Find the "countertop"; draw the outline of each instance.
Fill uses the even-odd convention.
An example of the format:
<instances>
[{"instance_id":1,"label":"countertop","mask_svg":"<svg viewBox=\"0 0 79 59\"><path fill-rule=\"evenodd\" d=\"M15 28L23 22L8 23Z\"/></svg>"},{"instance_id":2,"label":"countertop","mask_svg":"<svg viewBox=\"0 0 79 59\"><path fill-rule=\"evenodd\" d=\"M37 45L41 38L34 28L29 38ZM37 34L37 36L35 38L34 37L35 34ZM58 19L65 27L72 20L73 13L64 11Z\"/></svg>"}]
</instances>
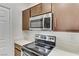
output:
<instances>
[{"instance_id":1,"label":"countertop","mask_svg":"<svg viewBox=\"0 0 79 59\"><path fill-rule=\"evenodd\" d=\"M58 48L59 47L55 47L49 54L48 56L79 56L77 54L66 51L63 50Z\"/></svg>"},{"instance_id":2,"label":"countertop","mask_svg":"<svg viewBox=\"0 0 79 59\"><path fill-rule=\"evenodd\" d=\"M24 40L15 40L15 43L21 46L22 46L29 43L33 42L35 40L26 40L22 39Z\"/></svg>"},{"instance_id":3,"label":"countertop","mask_svg":"<svg viewBox=\"0 0 79 59\"><path fill-rule=\"evenodd\" d=\"M76 54L66 51L63 50L58 48L59 47L55 47L49 54L48 56L78 56L78 54ZM24 46L22 45L27 44L34 41L35 40L15 40L15 43L21 46Z\"/></svg>"}]
</instances>

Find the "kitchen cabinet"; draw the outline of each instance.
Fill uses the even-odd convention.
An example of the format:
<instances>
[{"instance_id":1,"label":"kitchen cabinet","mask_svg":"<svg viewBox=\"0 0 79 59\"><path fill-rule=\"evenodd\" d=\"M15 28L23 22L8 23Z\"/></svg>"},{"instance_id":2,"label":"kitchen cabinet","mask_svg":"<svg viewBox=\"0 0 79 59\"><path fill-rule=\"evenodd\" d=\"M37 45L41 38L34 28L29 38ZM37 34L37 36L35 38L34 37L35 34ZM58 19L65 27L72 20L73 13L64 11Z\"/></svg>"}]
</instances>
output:
<instances>
[{"instance_id":1,"label":"kitchen cabinet","mask_svg":"<svg viewBox=\"0 0 79 59\"><path fill-rule=\"evenodd\" d=\"M21 56L21 46L15 43L15 56Z\"/></svg>"},{"instance_id":2,"label":"kitchen cabinet","mask_svg":"<svg viewBox=\"0 0 79 59\"><path fill-rule=\"evenodd\" d=\"M51 12L51 5L52 7L51 3L41 3L39 4L38 4L32 7L31 10L31 16L39 15L44 13Z\"/></svg>"},{"instance_id":3,"label":"kitchen cabinet","mask_svg":"<svg viewBox=\"0 0 79 59\"><path fill-rule=\"evenodd\" d=\"M42 10L42 4L41 3L36 5L32 7L31 8L31 16L33 16L41 14Z\"/></svg>"},{"instance_id":4,"label":"kitchen cabinet","mask_svg":"<svg viewBox=\"0 0 79 59\"><path fill-rule=\"evenodd\" d=\"M42 14L45 13L53 11L52 10L52 4L50 3L42 3Z\"/></svg>"},{"instance_id":5,"label":"kitchen cabinet","mask_svg":"<svg viewBox=\"0 0 79 59\"><path fill-rule=\"evenodd\" d=\"M23 11L22 14L22 29L25 30L29 30L29 19L31 15L30 14L30 9L27 9Z\"/></svg>"},{"instance_id":6,"label":"kitchen cabinet","mask_svg":"<svg viewBox=\"0 0 79 59\"><path fill-rule=\"evenodd\" d=\"M57 31L67 31L74 32L72 31L76 32L77 31L78 33L79 29L79 15L78 17L79 13L79 4L64 4L60 3L62 4L52 4L52 11L54 15L54 23L53 27L54 25L54 30Z\"/></svg>"}]
</instances>

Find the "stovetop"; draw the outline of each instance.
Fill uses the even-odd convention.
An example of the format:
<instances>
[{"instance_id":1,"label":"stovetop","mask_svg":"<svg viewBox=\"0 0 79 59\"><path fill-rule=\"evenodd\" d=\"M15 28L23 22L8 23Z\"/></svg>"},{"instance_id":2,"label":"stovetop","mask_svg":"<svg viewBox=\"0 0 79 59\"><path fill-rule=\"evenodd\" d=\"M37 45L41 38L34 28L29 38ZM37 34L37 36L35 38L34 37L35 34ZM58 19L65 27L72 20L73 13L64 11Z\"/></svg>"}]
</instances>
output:
<instances>
[{"instance_id":1,"label":"stovetop","mask_svg":"<svg viewBox=\"0 0 79 59\"><path fill-rule=\"evenodd\" d=\"M43 44L44 45L40 45L39 43L39 45L34 42L24 45L24 47L33 51L39 54L39 55L43 55L44 56L48 55L49 53L54 47L50 47Z\"/></svg>"},{"instance_id":2,"label":"stovetop","mask_svg":"<svg viewBox=\"0 0 79 59\"><path fill-rule=\"evenodd\" d=\"M40 56L38 55L46 56L50 53L55 46L56 42L56 37L55 36L43 35L37 34L35 37L35 41L25 45L23 45L23 49L21 50L25 50L26 53L26 51L32 55L36 55Z\"/></svg>"}]
</instances>

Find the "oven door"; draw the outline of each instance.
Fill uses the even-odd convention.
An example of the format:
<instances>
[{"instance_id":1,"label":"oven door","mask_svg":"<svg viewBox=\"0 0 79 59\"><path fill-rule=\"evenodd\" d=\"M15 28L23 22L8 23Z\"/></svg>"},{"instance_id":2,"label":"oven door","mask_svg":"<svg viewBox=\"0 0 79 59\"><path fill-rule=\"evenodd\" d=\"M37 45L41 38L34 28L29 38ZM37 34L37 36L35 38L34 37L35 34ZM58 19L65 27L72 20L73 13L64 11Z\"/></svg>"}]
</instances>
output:
<instances>
[{"instance_id":1,"label":"oven door","mask_svg":"<svg viewBox=\"0 0 79 59\"><path fill-rule=\"evenodd\" d=\"M22 50L22 56L39 56L40 54L33 51L27 48L23 47Z\"/></svg>"}]
</instances>

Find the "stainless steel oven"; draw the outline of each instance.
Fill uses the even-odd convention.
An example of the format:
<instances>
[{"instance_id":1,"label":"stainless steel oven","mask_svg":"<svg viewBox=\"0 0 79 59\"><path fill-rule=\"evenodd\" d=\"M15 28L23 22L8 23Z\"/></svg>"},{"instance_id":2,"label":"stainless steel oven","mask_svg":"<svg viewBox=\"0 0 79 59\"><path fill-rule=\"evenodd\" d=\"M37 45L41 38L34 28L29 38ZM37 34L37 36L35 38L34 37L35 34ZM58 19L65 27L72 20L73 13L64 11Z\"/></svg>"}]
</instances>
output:
<instances>
[{"instance_id":1,"label":"stainless steel oven","mask_svg":"<svg viewBox=\"0 0 79 59\"><path fill-rule=\"evenodd\" d=\"M44 14L36 16L30 18L30 22L29 26L30 30L52 30L52 24L53 22L52 17L52 13L48 13Z\"/></svg>"}]
</instances>

